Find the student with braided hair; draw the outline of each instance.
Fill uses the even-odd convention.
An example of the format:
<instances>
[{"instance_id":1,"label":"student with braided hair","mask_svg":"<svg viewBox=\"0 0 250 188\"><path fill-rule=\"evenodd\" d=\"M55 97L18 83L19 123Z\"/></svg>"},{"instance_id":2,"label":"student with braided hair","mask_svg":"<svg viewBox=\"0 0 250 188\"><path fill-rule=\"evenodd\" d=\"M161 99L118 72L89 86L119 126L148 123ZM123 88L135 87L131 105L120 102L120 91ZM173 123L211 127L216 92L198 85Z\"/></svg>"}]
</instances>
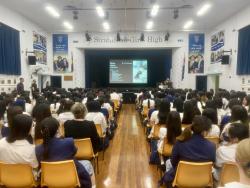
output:
<instances>
[{"instance_id":1,"label":"student with braided hair","mask_svg":"<svg viewBox=\"0 0 250 188\"><path fill-rule=\"evenodd\" d=\"M75 155L77 151L77 149L74 144L74 140L71 138L59 139L61 138L56 138L56 134L59 127L59 123L55 118L49 117L44 119L41 123L41 132L43 139L43 144L36 146L35 151L36 151L36 155L39 162L44 161L53 162L57 161L70 160L74 160L77 170L79 178L81 185L81 187L91 188L94 183L94 173L93 168L90 162L88 161L79 161L74 158ZM91 184L91 180L92 178L93 182Z\"/></svg>"}]
</instances>

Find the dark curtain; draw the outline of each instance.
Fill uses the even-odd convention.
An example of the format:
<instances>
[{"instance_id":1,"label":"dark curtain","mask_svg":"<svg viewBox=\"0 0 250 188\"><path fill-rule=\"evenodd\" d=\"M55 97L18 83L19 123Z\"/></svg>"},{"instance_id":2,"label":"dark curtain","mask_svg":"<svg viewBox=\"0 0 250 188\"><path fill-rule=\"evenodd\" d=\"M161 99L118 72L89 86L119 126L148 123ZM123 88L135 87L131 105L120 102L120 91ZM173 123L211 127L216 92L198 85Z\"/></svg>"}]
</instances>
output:
<instances>
[{"instance_id":1,"label":"dark curtain","mask_svg":"<svg viewBox=\"0 0 250 188\"><path fill-rule=\"evenodd\" d=\"M243 28L239 31L238 46L238 51L237 68L237 74L240 75L249 75L250 73L250 26L248 26Z\"/></svg>"},{"instance_id":2,"label":"dark curtain","mask_svg":"<svg viewBox=\"0 0 250 188\"><path fill-rule=\"evenodd\" d=\"M16 30L4 24L0 23L0 74L16 75L20 75L21 73L21 67L20 48L20 40L19 31Z\"/></svg>"}]
</instances>

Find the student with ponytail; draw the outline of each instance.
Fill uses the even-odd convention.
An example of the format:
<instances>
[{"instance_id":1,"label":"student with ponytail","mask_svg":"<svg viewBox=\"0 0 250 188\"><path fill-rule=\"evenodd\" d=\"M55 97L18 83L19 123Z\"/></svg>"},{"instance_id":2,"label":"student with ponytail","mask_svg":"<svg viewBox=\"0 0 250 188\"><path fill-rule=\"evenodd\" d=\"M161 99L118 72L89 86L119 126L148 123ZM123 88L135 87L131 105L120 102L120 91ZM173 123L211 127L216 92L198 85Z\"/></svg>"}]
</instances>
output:
<instances>
[{"instance_id":1,"label":"student with ponytail","mask_svg":"<svg viewBox=\"0 0 250 188\"><path fill-rule=\"evenodd\" d=\"M48 161L50 162L68 160L74 160L77 170L80 182L81 183L81 187L90 188L91 188L94 183L94 173L93 168L90 162L88 161L77 161L74 157L77 151L77 149L74 144L74 140L71 138L60 139L55 137L58 129L59 127L59 123L55 118L49 117L43 120L40 125L41 125L41 134L43 138L43 144L36 146L36 150L35 148L37 158L39 162L44 161ZM93 183L91 183L91 178L93 181Z\"/></svg>"}]
</instances>

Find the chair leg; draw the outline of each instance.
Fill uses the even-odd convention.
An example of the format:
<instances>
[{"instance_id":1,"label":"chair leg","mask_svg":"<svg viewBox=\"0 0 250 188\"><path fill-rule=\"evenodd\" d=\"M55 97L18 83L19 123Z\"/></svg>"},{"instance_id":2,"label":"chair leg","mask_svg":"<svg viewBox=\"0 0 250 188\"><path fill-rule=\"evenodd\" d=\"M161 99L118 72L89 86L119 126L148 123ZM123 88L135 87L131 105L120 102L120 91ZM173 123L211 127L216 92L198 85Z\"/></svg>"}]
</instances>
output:
<instances>
[{"instance_id":1,"label":"chair leg","mask_svg":"<svg viewBox=\"0 0 250 188\"><path fill-rule=\"evenodd\" d=\"M97 174L99 174L99 160L97 155L96 160L96 162Z\"/></svg>"},{"instance_id":2,"label":"chair leg","mask_svg":"<svg viewBox=\"0 0 250 188\"><path fill-rule=\"evenodd\" d=\"M103 161L104 159L105 146L104 148L105 141L105 136L103 139Z\"/></svg>"}]
</instances>

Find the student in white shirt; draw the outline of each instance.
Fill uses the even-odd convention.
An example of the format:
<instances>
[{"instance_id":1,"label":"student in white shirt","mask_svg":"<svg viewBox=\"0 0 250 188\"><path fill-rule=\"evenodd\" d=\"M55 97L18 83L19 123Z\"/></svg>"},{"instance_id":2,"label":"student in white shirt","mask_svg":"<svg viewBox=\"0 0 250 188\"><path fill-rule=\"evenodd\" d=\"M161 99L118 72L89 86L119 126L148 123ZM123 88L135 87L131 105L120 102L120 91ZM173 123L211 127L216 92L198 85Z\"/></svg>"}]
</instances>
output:
<instances>
[{"instance_id":1,"label":"student in white shirt","mask_svg":"<svg viewBox=\"0 0 250 188\"><path fill-rule=\"evenodd\" d=\"M237 144L242 140L249 137L248 127L240 123L232 123L229 129L229 142L227 145L223 145L218 148L216 152L216 161L215 165L216 169L215 169L213 174L216 180L219 180L220 176L220 172L222 167L224 163L229 162L235 162L235 156Z\"/></svg>"},{"instance_id":2,"label":"student in white shirt","mask_svg":"<svg viewBox=\"0 0 250 188\"><path fill-rule=\"evenodd\" d=\"M60 125L64 124L65 121L69 120L73 120L74 118L74 116L72 112L71 111L71 107L73 106L74 102L72 100L68 99L69 100L66 100L63 106L63 112L59 114L58 119L58 120L60 124Z\"/></svg>"},{"instance_id":3,"label":"student in white shirt","mask_svg":"<svg viewBox=\"0 0 250 188\"><path fill-rule=\"evenodd\" d=\"M210 108L206 108L203 112L202 115L205 116L212 121L212 125L210 130L206 136L215 137L219 137L220 135L220 130L217 124L218 120L217 115L217 111L214 109Z\"/></svg>"},{"instance_id":4,"label":"student in white shirt","mask_svg":"<svg viewBox=\"0 0 250 188\"><path fill-rule=\"evenodd\" d=\"M158 151L159 151L163 152L164 144L167 143L172 146L175 144L176 138L177 137L181 134L182 130L181 129L181 119L179 113L175 111L171 111L168 116L167 118L166 127L164 127L160 128L159 137L160 139L157 146ZM160 158L161 162L161 166L162 164L163 166L164 162L163 158Z\"/></svg>"},{"instance_id":5,"label":"student in white shirt","mask_svg":"<svg viewBox=\"0 0 250 188\"><path fill-rule=\"evenodd\" d=\"M244 97L242 103L242 104L246 109L249 115L250 110L249 105L250 107L250 95L248 95Z\"/></svg>"},{"instance_id":6,"label":"student in white shirt","mask_svg":"<svg viewBox=\"0 0 250 188\"><path fill-rule=\"evenodd\" d=\"M243 106L239 105L236 105L232 107L232 113L231 111L232 115L231 113L230 123L226 124L222 131L221 136L220 135L221 140L226 141L224 142L228 142L228 137L229 139L228 132L228 131L232 123L237 122L239 123L240 122L247 126L248 126L248 114L246 110Z\"/></svg>"},{"instance_id":7,"label":"student in white shirt","mask_svg":"<svg viewBox=\"0 0 250 188\"><path fill-rule=\"evenodd\" d=\"M101 106L99 102L97 101L89 101L91 102L87 102L87 106L88 112L86 116L85 115L85 119L89 121L93 121L96 124L100 124L102 128L103 133L105 133L108 126L107 125L106 119L104 115L100 112L101 108Z\"/></svg>"},{"instance_id":8,"label":"student in white shirt","mask_svg":"<svg viewBox=\"0 0 250 188\"><path fill-rule=\"evenodd\" d=\"M30 115L32 115L33 105L32 106L31 101L28 95L27 97L26 95L25 100L25 112L29 114Z\"/></svg>"},{"instance_id":9,"label":"student in white shirt","mask_svg":"<svg viewBox=\"0 0 250 188\"><path fill-rule=\"evenodd\" d=\"M13 120L13 124L10 128L10 135L6 138L2 138L0 141L0 161L5 163L14 164L28 164L33 168L37 168L38 164L37 159L35 153L35 146L31 144L27 141L28 135L29 135L32 123L32 119L29 115L19 114L15 116Z\"/></svg>"},{"instance_id":10,"label":"student in white shirt","mask_svg":"<svg viewBox=\"0 0 250 188\"><path fill-rule=\"evenodd\" d=\"M111 100L116 100L120 101L121 99L119 94L114 90L110 95Z\"/></svg>"},{"instance_id":11,"label":"student in white shirt","mask_svg":"<svg viewBox=\"0 0 250 188\"><path fill-rule=\"evenodd\" d=\"M223 108L222 98L220 97L215 97L213 100L217 110L218 123L216 124L220 125L223 118L226 114L226 112Z\"/></svg>"},{"instance_id":12,"label":"student in white shirt","mask_svg":"<svg viewBox=\"0 0 250 188\"><path fill-rule=\"evenodd\" d=\"M40 139L42 138L41 129L41 124L40 126L41 121L47 117L51 117L50 105L45 103L40 103L42 104L37 104L33 109L32 115L34 120L34 121L31 132L31 136L32 136L34 140Z\"/></svg>"},{"instance_id":13,"label":"student in white shirt","mask_svg":"<svg viewBox=\"0 0 250 188\"><path fill-rule=\"evenodd\" d=\"M145 98L142 103L143 108L144 107L147 107L149 109L153 109L155 106L155 101L151 99L151 96L148 92L146 95L145 93Z\"/></svg>"}]
</instances>

